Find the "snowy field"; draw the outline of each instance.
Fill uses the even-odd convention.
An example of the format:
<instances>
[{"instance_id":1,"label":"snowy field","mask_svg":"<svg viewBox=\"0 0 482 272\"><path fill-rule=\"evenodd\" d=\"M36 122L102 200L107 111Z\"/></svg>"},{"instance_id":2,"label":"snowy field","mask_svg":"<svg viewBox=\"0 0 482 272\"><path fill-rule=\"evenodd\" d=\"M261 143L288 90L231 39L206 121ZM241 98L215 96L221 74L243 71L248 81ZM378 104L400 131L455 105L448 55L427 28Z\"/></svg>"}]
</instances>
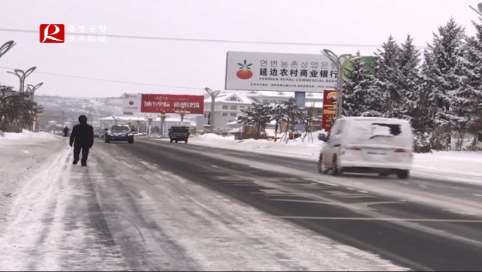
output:
<instances>
[{"instance_id":1,"label":"snowy field","mask_svg":"<svg viewBox=\"0 0 482 272\"><path fill-rule=\"evenodd\" d=\"M425 154L415 154L413 163L412 176L417 177L448 180L457 182L482 183L482 152L436 152ZM277 142L265 140L255 140L251 139L239 141L232 136L223 137L215 134L206 134L190 138L190 144L207 146L272 155L306 160L317 161L320 148L325 144L317 138L318 132L314 132L312 142L306 139L303 143L301 139L291 140L287 143L285 141L281 142Z\"/></svg>"},{"instance_id":2,"label":"snowy field","mask_svg":"<svg viewBox=\"0 0 482 272\"><path fill-rule=\"evenodd\" d=\"M23 131L23 133L4 133L0 138L0 230L0 234L2 229L2 222L6 221L6 215L9 210L13 200L19 193L24 186L26 181L38 170L42 169L51 160L52 160L59 151L66 147L67 143L60 137L47 133L34 133L27 131Z\"/></svg>"}]
</instances>

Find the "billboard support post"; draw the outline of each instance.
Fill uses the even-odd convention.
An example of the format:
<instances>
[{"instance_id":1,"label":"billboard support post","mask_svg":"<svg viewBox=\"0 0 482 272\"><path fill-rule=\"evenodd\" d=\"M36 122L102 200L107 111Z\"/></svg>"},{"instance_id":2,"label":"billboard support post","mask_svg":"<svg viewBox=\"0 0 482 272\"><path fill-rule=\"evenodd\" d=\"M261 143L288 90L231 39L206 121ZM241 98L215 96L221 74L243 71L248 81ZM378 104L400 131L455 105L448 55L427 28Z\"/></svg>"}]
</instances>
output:
<instances>
[{"instance_id":1,"label":"billboard support post","mask_svg":"<svg viewBox=\"0 0 482 272\"><path fill-rule=\"evenodd\" d=\"M205 90L210 96L211 97L211 101L210 118L210 133L213 133L214 129L214 124L215 106L215 101L220 92L219 90L215 91L211 90L211 89L206 87Z\"/></svg>"},{"instance_id":2,"label":"billboard support post","mask_svg":"<svg viewBox=\"0 0 482 272\"><path fill-rule=\"evenodd\" d=\"M343 113L342 107L343 105L343 80L345 67L352 61L362 57L355 57L351 54L344 54L337 56L333 51L326 49L320 52L331 60L337 67L338 74L337 77L337 84L336 88L337 92L336 101L336 119L341 118Z\"/></svg>"},{"instance_id":3,"label":"billboard support post","mask_svg":"<svg viewBox=\"0 0 482 272\"><path fill-rule=\"evenodd\" d=\"M185 115L189 114L190 112L191 111L187 111L183 109L184 110L176 111L175 113L179 114L181 119L181 122L184 122Z\"/></svg>"},{"instance_id":4,"label":"billboard support post","mask_svg":"<svg viewBox=\"0 0 482 272\"><path fill-rule=\"evenodd\" d=\"M153 119L152 116L148 115L147 116L146 118L147 122L147 135L150 139L151 133L151 127Z\"/></svg>"},{"instance_id":5,"label":"billboard support post","mask_svg":"<svg viewBox=\"0 0 482 272\"><path fill-rule=\"evenodd\" d=\"M165 112L164 112L159 115L160 119L160 133L161 137L164 136L164 126L166 118L169 117Z\"/></svg>"}]
</instances>

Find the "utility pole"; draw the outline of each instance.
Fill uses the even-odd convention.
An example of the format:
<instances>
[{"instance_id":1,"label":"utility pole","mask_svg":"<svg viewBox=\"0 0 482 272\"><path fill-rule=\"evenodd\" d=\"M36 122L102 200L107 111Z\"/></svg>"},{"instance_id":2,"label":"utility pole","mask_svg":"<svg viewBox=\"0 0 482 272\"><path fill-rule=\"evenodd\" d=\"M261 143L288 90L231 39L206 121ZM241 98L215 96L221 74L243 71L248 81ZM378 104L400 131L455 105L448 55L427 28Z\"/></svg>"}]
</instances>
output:
<instances>
[{"instance_id":1,"label":"utility pole","mask_svg":"<svg viewBox=\"0 0 482 272\"><path fill-rule=\"evenodd\" d=\"M216 99L219 95L221 91L217 90L218 91L214 91L209 88L206 87L205 90L210 96L211 98L211 102L210 119L210 133L213 133L214 131L214 124L215 106L215 101Z\"/></svg>"}]
</instances>

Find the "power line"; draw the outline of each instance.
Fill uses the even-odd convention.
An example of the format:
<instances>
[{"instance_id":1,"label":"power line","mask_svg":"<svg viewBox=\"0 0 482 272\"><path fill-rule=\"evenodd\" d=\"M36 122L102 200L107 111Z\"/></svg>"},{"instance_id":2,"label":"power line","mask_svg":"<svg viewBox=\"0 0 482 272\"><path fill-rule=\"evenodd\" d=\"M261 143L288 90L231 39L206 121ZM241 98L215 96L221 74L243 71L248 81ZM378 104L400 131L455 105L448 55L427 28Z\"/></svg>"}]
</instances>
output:
<instances>
[{"instance_id":1,"label":"power line","mask_svg":"<svg viewBox=\"0 0 482 272\"><path fill-rule=\"evenodd\" d=\"M170 88L185 89L198 90L202 90L205 88L199 88L180 86L167 85L157 84L144 83L134 82L124 81L105 79L89 77L75 76L71 75L59 74L55 73L43 72L35 71L34 73L50 75L57 76L74 78L81 79L93 80L106 82L110 82L126 84L140 85L147 86L163 87ZM0 68L13 70L16 68L6 67L0 66Z\"/></svg>"},{"instance_id":2,"label":"power line","mask_svg":"<svg viewBox=\"0 0 482 272\"><path fill-rule=\"evenodd\" d=\"M334 44L312 43L285 42L277 42L255 41L226 40L220 39L206 39L184 38L161 37L151 36L142 36L122 35L104 34L82 33L66 33L66 35L70 35L81 36L85 35L94 36L100 36L114 38L135 39L154 40L175 41L196 42L219 43L251 44L274 45L279 45L302 46L312 46L335 47L354 47L377 48L381 46L381 44L374 45L366 44ZM12 29L0 28L0 31L9 32L29 33L33 33L37 34L40 32L37 30L32 30Z\"/></svg>"}]
</instances>

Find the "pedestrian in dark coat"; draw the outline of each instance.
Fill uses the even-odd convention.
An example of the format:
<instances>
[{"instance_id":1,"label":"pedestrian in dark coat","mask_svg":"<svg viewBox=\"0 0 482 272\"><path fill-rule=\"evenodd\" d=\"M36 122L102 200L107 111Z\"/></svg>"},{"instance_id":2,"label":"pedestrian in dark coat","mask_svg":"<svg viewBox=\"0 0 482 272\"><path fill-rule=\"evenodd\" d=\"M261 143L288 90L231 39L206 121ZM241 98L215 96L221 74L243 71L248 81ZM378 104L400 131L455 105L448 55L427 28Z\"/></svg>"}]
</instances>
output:
<instances>
[{"instance_id":1,"label":"pedestrian in dark coat","mask_svg":"<svg viewBox=\"0 0 482 272\"><path fill-rule=\"evenodd\" d=\"M74 159L73 163L75 166L78 162L80 153L82 152L82 156L81 163L82 166L87 166L87 161L89 153L90 148L92 148L94 141L94 131L92 126L87 123L87 118L84 114L79 117L79 124L75 125L72 130L70 137L70 146L74 148Z\"/></svg>"},{"instance_id":2,"label":"pedestrian in dark coat","mask_svg":"<svg viewBox=\"0 0 482 272\"><path fill-rule=\"evenodd\" d=\"M64 137L68 137L69 129L66 125L63 130L64 136Z\"/></svg>"}]
</instances>

